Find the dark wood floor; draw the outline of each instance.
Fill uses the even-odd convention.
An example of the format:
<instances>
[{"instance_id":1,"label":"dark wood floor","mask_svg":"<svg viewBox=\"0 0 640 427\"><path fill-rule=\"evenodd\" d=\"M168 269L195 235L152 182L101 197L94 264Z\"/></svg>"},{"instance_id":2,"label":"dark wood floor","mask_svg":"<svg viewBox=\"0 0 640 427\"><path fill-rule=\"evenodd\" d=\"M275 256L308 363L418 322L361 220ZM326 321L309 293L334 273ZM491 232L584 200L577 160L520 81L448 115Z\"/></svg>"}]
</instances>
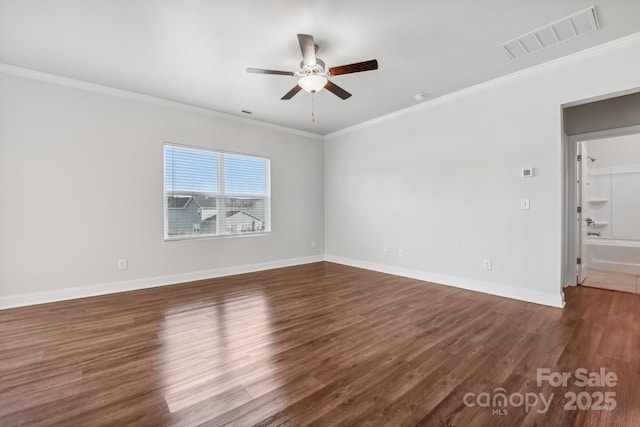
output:
<instances>
[{"instance_id":1,"label":"dark wood floor","mask_svg":"<svg viewBox=\"0 0 640 427\"><path fill-rule=\"evenodd\" d=\"M291 426L295 425L430 426L640 426L640 296L598 289L576 288L566 290L568 303L564 310L511 300L328 263L315 264L107 296L0 311L0 425L48 425L59 426L130 425ZM602 367L617 374L617 386L579 388L572 379L566 387L536 386L536 368L574 372L577 367L597 371ZM516 405L489 407L465 407L464 398L473 404L481 393L493 394L501 386L508 395L532 393L553 396L549 410L541 415L542 403L528 411ZM616 392L615 410L564 410L566 392L606 392ZM506 415L495 414L492 409L506 410Z\"/></svg>"}]
</instances>

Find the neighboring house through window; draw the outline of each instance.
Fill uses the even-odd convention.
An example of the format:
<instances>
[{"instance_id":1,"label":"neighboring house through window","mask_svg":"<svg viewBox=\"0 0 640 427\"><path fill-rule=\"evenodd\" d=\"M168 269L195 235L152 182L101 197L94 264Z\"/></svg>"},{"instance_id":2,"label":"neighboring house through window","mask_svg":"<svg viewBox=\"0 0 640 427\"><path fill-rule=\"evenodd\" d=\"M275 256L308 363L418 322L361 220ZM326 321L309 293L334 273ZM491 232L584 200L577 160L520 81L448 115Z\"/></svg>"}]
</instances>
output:
<instances>
[{"instance_id":1,"label":"neighboring house through window","mask_svg":"<svg viewBox=\"0 0 640 427\"><path fill-rule=\"evenodd\" d=\"M263 157L165 144L164 153L165 240L172 240L270 232L270 160Z\"/></svg>"}]
</instances>

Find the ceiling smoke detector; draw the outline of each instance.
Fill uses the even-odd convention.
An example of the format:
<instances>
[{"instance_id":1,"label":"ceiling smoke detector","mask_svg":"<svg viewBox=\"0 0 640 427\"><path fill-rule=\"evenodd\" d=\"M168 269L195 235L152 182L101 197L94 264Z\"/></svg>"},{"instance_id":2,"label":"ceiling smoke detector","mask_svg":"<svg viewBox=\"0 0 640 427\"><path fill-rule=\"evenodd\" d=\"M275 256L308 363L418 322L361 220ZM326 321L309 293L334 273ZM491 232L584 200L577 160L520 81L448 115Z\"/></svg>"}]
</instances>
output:
<instances>
[{"instance_id":1,"label":"ceiling smoke detector","mask_svg":"<svg viewBox=\"0 0 640 427\"><path fill-rule=\"evenodd\" d=\"M598 30L599 29L594 6L527 33L499 45L506 52L510 59L514 60L534 52Z\"/></svg>"}]
</instances>

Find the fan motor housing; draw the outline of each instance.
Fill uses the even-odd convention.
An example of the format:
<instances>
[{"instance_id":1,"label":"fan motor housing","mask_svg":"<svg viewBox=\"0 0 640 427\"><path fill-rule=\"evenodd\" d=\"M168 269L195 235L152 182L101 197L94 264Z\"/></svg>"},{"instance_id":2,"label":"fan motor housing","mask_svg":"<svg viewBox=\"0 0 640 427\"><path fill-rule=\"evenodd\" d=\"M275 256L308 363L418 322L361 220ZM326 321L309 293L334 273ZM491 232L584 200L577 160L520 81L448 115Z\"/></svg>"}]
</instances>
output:
<instances>
[{"instance_id":1,"label":"fan motor housing","mask_svg":"<svg viewBox=\"0 0 640 427\"><path fill-rule=\"evenodd\" d=\"M312 65L304 64L304 60L300 64L300 75L308 75L315 74L324 75L326 74L325 69L325 62L318 58L316 58L316 64Z\"/></svg>"}]
</instances>

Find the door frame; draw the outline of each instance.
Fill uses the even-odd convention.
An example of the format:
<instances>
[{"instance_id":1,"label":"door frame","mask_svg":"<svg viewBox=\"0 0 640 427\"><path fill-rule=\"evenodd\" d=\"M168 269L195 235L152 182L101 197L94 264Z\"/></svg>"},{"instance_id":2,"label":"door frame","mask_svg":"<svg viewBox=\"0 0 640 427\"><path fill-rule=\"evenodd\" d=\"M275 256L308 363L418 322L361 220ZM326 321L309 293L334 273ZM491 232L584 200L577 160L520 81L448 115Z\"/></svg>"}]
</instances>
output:
<instances>
[{"instance_id":1,"label":"door frame","mask_svg":"<svg viewBox=\"0 0 640 427\"><path fill-rule=\"evenodd\" d=\"M576 256L576 285L580 285L584 282L586 269L585 231L585 227L583 223L583 214L585 210L585 197L584 192L585 188L587 159L586 148L584 144L585 141L581 141L576 144L577 153L576 164L576 175L574 179L576 198L576 204L578 208L576 212L576 234L575 238Z\"/></svg>"},{"instance_id":2,"label":"door frame","mask_svg":"<svg viewBox=\"0 0 640 427\"><path fill-rule=\"evenodd\" d=\"M563 203L563 237L562 241L563 255L562 264L563 268L562 277L562 283L564 287L577 285L577 252L578 236L581 231L576 220L577 206L577 187L576 183L577 171L577 149L578 143L588 141L636 134L640 134L640 124L626 127L616 128L573 135L568 136L564 132L562 136L563 144L563 169L562 173L563 177L562 193Z\"/></svg>"}]
</instances>

